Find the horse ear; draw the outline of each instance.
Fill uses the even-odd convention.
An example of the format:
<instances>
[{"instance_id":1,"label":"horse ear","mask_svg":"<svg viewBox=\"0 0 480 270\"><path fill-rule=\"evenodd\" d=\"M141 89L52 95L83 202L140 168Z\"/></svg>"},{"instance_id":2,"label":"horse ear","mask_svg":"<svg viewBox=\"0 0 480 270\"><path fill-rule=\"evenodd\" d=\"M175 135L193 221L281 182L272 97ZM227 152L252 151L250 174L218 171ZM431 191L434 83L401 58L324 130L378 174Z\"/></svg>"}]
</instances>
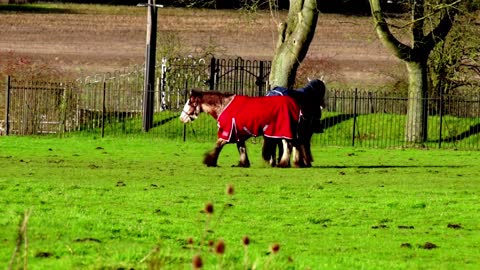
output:
<instances>
[{"instance_id":1,"label":"horse ear","mask_svg":"<svg viewBox=\"0 0 480 270\"><path fill-rule=\"evenodd\" d=\"M191 97L192 95L199 96L197 95L201 92L197 89L191 89L190 93Z\"/></svg>"}]
</instances>

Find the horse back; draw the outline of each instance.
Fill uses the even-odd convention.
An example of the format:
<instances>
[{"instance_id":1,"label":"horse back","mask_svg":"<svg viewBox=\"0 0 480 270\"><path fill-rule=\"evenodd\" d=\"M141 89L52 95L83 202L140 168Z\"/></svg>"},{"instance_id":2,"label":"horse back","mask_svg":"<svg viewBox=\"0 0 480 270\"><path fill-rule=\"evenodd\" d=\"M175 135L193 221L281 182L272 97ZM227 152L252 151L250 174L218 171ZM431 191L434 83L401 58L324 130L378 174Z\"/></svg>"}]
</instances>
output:
<instances>
[{"instance_id":1,"label":"horse back","mask_svg":"<svg viewBox=\"0 0 480 270\"><path fill-rule=\"evenodd\" d=\"M287 96L259 97L236 96L218 118L219 128L219 137L230 141L235 140L240 140L245 139L251 136L258 136L263 135L268 137L290 139L294 139L296 132L296 128L299 120L300 110L299 106L291 97Z\"/></svg>"}]
</instances>

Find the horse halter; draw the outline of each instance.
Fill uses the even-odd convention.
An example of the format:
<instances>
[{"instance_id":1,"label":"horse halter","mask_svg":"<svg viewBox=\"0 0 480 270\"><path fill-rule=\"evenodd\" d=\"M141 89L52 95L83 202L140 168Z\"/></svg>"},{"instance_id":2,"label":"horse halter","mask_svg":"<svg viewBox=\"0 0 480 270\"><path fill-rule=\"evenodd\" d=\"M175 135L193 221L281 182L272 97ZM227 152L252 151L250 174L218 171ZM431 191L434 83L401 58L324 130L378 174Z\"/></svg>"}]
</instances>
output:
<instances>
[{"instance_id":1,"label":"horse halter","mask_svg":"<svg viewBox=\"0 0 480 270\"><path fill-rule=\"evenodd\" d=\"M186 103L184 107L180 116L181 120L186 123L192 121L194 121L198 116L199 112L198 108L197 110L198 105L190 99L186 102Z\"/></svg>"}]
</instances>

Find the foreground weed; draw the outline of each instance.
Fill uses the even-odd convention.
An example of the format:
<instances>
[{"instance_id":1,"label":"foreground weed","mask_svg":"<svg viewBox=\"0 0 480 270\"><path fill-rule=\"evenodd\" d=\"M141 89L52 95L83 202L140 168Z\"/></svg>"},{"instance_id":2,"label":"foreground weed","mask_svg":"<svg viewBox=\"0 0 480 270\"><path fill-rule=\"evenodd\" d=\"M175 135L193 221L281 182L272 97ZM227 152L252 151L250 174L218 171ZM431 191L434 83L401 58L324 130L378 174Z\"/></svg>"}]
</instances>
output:
<instances>
[{"instance_id":1,"label":"foreground weed","mask_svg":"<svg viewBox=\"0 0 480 270\"><path fill-rule=\"evenodd\" d=\"M27 227L28 221L30 217L31 213L31 209L24 212L23 219L22 219L19 225L15 248L11 259L9 263L8 268L9 270L13 269L17 269L15 267L15 261L19 262L17 261L21 258L18 255L21 249L23 244L24 248L23 249L24 252L23 257L23 269L27 269L28 267L28 246Z\"/></svg>"},{"instance_id":2,"label":"foreground weed","mask_svg":"<svg viewBox=\"0 0 480 270\"><path fill-rule=\"evenodd\" d=\"M217 269L223 269L228 266L238 268L238 262L232 261L225 262L226 249L226 243L223 238L219 238L214 245L214 240L210 238L208 246L213 248L209 248L207 253L203 252L202 241L198 254L194 255L192 259L192 269L201 269L199 262L202 262L201 258L211 256L212 254L216 256L217 265ZM216 225L218 226L222 225L222 219L226 212L226 210L234 206L233 201L233 197L235 192L233 185L229 184L226 188L227 201L221 209L216 220ZM249 258L248 248L250 244L250 237L246 235L241 238L241 242L244 251L242 263L244 269L257 269L259 260L252 264L250 263ZM270 247L270 251L267 252L268 256L264 264L263 269L270 269L275 257L279 252L280 248L280 244L274 242ZM210 231L209 222L210 224L214 211L213 203L207 203L204 210L206 215L204 236L210 234L213 230Z\"/></svg>"},{"instance_id":3,"label":"foreground weed","mask_svg":"<svg viewBox=\"0 0 480 270\"><path fill-rule=\"evenodd\" d=\"M195 242L194 237L189 237L186 241L186 247L192 251L191 262L191 266L193 270L208 269L214 269L211 264L216 264L216 269L258 269L260 260L258 258L254 263L250 262L249 251L250 237L246 235L242 237L240 243L243 247L243 260L237 261L233 259L227 258L227 244L224 238L212 236L215 231L215 226L222 226L222 219L228 209L234 206L233 204L234 188L230 183L226 188L227 201L218 213L214 220L215 208L213 202L207 202L201 211L205 216L202 233L198 242ZM164 269L166 258L159 257L159 248L155 247L151 252L144 257L141 262L147 261L149 270ZM274 242L270 247L262 269L271 269L276 256L279 252L280 248L280 244ZM146 260L149 256L151 258ZM237 264L241 264L241 267Z\"/></svg>"}]
</instances>

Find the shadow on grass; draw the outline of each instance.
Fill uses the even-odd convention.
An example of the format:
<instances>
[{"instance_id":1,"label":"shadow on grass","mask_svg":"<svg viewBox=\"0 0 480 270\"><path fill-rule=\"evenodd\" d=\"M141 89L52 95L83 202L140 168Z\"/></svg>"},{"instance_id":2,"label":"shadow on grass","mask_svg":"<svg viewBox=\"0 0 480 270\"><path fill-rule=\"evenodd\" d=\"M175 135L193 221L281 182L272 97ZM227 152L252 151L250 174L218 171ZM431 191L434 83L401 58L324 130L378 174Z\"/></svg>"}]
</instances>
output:
<instances>
[{"instance_id":1,"label":"shadow on grass","mask_svg":"<svg viewBox=\"0 0 480 270\"><path fill-rule=\"evenodd\" d=\"M163 119L159 121L157 121L153 123L153 127L157 127L165 124L179 117L179 115L175 116L172 116L168 118Z\"/></svg>"},{"instance_id":2,"label":"shadow on grass","mask_svg":"<svg viewBox=\"0 0 480 270\"><path fill-rule=\"evenodd\" d=\"M478 124L470 126L469 130L463 132L457 135L445 138L446 139L442 139L442 142L456 142L474 135L476 135L480 133L480 124ZM439 140L435 140L434 142L439 142Z\"/></svg>"},{"instance_id":3,"label":"shadow on grass","mask_svg":"<svg viewBox=\"0 0 480 270\"><path fill-rule=\"evenodd\" d=\"M350 119L354 117L354 114L340 114L342 115L338 115L326 118L321 120L321 125L323 128L324 129L330 128L341 123Z\"/></svg>"},{"instance_id":4,"label":"shadow on grass","mask_svg":"<svg viewBox=\"0 0 480 270\"><path fill-rule=\"evenodd\" d=\"M380 169L399 168L459 168L468 167L465 165L354 165L350 166L346 165L342 165L340 166L312 166L312 168L334 169L345 169L349 168L362 169Z\"/></svg>"},{"instance_id":5,"label":"shadow on grass","mask_svg":"<svg viewBox=\"0 0 480 270\"><path fill-rule=\"evenodd\" d=\"M71 13L69 14L77 13L70 9L68 9L55 7L38 5L32 4L0 4L0 13L41 13L45 14L52 13L67 13Z\"/></svg>"}]
</instances>

